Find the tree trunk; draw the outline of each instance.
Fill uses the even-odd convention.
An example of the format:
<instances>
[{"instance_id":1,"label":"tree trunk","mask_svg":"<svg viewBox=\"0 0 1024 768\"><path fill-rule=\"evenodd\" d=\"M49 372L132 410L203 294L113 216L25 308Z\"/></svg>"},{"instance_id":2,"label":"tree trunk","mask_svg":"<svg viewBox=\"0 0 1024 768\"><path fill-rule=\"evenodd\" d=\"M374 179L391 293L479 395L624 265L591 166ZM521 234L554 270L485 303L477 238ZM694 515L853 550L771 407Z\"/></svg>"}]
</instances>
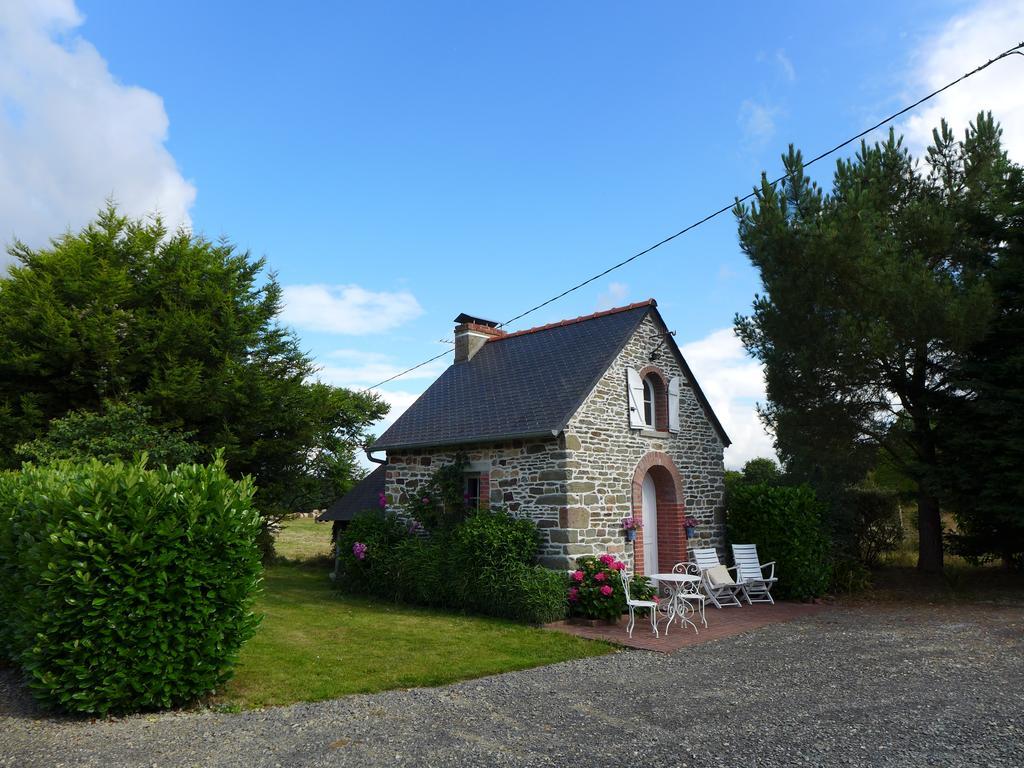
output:
<instances>
[{"instance_id":1,"label":"tree trunk","mask_svg":"<svg viewBox=\"0 0 1024 768\"><path fill-rule=\"evenodd\" d=\"M919 549L918 570L925 573L941 573L943 569L943 551L942 530L939 501L937 497L922 488L918 494L918 513Z\"/></svg>"}]
</instances>

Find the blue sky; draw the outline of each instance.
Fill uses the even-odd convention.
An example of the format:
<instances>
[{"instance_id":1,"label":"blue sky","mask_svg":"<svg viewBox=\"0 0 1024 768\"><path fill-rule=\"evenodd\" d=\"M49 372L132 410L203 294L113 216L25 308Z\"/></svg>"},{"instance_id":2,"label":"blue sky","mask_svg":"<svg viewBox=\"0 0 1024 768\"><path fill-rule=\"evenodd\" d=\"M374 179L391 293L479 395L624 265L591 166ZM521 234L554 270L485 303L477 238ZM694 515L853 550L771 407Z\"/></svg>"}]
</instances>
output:
<instances>
[{"instance_id":1,"label":"blue sky","mask_svg":"<svg viewBox=\"0 0 1024 768\"><path fill-rule=\"evenodd\" d=\"M861 128L1024 38L1024 11L1014 2L790 3L784 9L754 4L708 9L685 3L344 3L138 2L47 0L0 9L0 64L18 65L0 78L0 164L15 163L1 194L23 201L0 216L0 236L37 240L83 223L111 193L132 213L154 210L213 239L221 235L267 259L287 291L285 316L335 384L363 387L443 350L456 314L465 311L503 321L748 192L763 168L773 175L790 141L812 154ZM758 281L737 247L734 220L727 215L516 324L527 327L653 296L737 444L728 456L731 465L771 450L752 409L763 396L759 372L728 331L735 313L748 310ZM1010 151L1024 149L1021 65L1007 64L902 126L919 147L937 114L950 114L957 129L981 106L1015 126ZM444 367L440 362L382 389L398 412Z\"/></svg>"}]
</instances>

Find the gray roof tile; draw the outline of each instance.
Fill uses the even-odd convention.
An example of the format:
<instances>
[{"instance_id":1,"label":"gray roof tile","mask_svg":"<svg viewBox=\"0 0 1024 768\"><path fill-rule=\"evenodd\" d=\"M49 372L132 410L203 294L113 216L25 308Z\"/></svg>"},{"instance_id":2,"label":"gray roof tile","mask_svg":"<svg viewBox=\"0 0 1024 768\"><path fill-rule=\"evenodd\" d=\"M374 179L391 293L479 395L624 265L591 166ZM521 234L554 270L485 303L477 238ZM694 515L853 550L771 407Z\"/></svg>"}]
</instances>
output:
<instances>
[{"instance_id":1,"label":"gray roof tile","mask_svg":"<svg viewBox=\"0 0 1024 768\"><path fill-rule=\"evenodd\" d=\"M657 305L652 300L620 309L489 340L470 361L452 364L373 445L371 450L460 444L556 434L561 431L649 311Z\"/></svg>"}]
</instances>

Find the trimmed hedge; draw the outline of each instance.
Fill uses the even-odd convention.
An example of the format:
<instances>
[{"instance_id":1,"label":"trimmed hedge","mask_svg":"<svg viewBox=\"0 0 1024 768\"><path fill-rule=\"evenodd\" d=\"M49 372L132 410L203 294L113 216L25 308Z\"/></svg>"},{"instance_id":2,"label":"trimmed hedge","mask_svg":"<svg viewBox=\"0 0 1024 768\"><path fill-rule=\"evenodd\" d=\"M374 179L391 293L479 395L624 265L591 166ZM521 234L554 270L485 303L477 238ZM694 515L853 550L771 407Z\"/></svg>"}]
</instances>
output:
<instances>
[{"instance_id":1,"label":"trimmed hedge","mask_svg":"<svg viewBox=\"0 0 1024 768\"><path fill-rule=\"evenodd\" d=\"M779 579L772 593L784 598L806 599L822 595L829 587L831 571L830 543L823 524L827 506L817 499L813 490L807 486L791 487L757 484L733 487L729 495L726 521L728 539L734 543L755 543L762 562L776 561L776 574Z\"/></svg>"},{"instance_id":2,"label":"trimmed hedge","mask_svg":"<svg viewBox=\"0 0 1024 768\"><path fill-rule=\"evenodd\" d=\"M337 583L344 590L415 604L463 610L537 624L563 619L567 613L566 575L534 564L541 539L533 522L486 510L477 512L449 529L426 535L398 521L394 516L380 517L375 514L359 515L338 538ZM365 546L362 559L356 556L357 543Z\"/></svg>"},{"instance_id":3,"label":"trimmed hedge","mask_svg":"<svg viewBox=\"0 0 1024 768\"><path fill-rule=\"evenodd\" d=\"M24 466L21 472L0 475L0 635L6 655L22 667L35 698L48 707L89 714L123 713L176 706L208 693L228 678L241 646L253 634L259 620L250 610L261 578L260 553L256 541L262 523L251 502L254 489L250 480L232 481L219 458L212 466L181 465L174 469L146 469L142 463L59 463L46 467Z\"/></svg>"}]
</instances>

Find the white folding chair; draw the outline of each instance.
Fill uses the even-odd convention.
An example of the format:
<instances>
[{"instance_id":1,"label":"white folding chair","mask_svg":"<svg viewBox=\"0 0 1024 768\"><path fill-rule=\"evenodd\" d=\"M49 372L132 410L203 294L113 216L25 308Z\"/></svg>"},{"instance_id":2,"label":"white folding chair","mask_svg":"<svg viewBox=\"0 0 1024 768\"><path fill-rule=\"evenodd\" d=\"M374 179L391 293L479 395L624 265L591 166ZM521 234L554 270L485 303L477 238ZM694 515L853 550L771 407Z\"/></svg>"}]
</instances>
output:
<instances>
[{"instance_id":1,"label":"white folding chair","mask_svg":"<svg viewBox=\"0 0 1024 768\"><path fill-rule=\"evenodd\" d=\"M728 568L719 562L718 554L716 548L695 548L690 550L692 556L691 561L695 563L699 569L702 579L701 585L709 600L718 608L726 606L741 606L740 597L746 597L745 586L741 579L732 575L729 571L736 571L735 567Z\"/></svg>"},{"instance_id":2,"label":"white folding chair","mask_svg":"<svg viewBox=\"0 0 1024 768\"><path fill-rule=\"evenodd\" d=\"M761 565L755 544L732 544L735 565L740 578L744 583L748 602L765 602L775 604L770 592L772 587L778 580L775 576L775 560ZM765 576L765 569L770 567L770 572Z\"/></svg>"},{"instance_id":3,"label":"white folding chair","mask_svg":"<svg viewBox=\"0 0 1024 768\"><path fill-rule=\"evenodd\" d=\"M652 629L656 637L660 637L657 626L657 610L658 604L652 600L639 600L631 598L630 589L630 581L631 577L624 569L620 574L630 620L627 625L627 632L631 639L635 623L635 609L640 608L645 608L649 609L651 620Z\"/></svg>"}]
</instances>

